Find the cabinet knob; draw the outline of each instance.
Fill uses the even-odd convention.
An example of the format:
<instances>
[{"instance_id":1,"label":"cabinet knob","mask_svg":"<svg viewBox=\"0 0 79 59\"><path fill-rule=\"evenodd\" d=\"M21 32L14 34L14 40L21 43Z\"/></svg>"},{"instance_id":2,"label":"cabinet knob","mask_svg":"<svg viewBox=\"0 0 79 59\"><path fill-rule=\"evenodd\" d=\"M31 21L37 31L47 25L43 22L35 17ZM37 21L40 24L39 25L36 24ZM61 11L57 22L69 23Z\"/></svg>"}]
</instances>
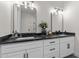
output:
<instances>
[{"instance_id":1,"label":"cabinet knob","mask_svg":"<svg viewBox=\"0 0 79 59\"><path fill-rule=\"evenodd\" d=\"M25 53L23 57L26 58L25 55Z\"/></svg>"},{"instance_id":2,"label":"cabinet knob","mask_svg":"<svg viewBox=\"0 0 79 59\"><path fill-rule=\"evenodd\" d=\"M28 52L27 54L27 59L28 57Z\"/></svg>"}]
</instances>

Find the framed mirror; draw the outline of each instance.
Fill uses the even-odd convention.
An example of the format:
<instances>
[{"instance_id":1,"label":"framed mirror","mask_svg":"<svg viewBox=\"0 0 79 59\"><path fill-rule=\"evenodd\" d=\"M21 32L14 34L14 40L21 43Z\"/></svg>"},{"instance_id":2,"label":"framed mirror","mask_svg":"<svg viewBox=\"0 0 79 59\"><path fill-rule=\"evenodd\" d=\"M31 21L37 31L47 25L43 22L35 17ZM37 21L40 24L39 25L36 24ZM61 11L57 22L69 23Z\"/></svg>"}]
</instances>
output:
<instances>
[{"instance_id":1,"label":"framed mirror","mask_svg":"<svg viewBox=\"0 0 79 59\"><path fill-rule=\"evenodd\" d=\"M13 29L14 33L16 31L19 33L36 33L37 31L37 12L36 8L32 8L28 7L26 9L24 5L20 5L20 7L18 7L15 3L14 5L14 9L13 7L14 11L14 31Z\"/></svg>"},{"instance_id":2,"label":"framed mirror","mask_svg":"<svg viewBox=\"0 0 79 59\"><path fill-rule=\"evenodd\" d=\"M64 28L64 24L63 13L63 9L61 8L53 8L50 13L51 19L50 17L51 21L51 32L54 32L59 31L63 32Z\"/></svg>"}]
</instances>

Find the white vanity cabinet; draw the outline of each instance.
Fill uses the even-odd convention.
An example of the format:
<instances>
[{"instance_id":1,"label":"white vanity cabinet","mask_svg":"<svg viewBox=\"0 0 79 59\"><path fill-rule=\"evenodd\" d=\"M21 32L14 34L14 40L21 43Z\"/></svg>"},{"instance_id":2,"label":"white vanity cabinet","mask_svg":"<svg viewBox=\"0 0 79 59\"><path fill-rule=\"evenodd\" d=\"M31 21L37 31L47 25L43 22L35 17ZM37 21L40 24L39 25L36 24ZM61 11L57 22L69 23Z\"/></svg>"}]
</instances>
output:
<instances>
[{"instance_id":1,"label":"white vanity cabinet","mask_svg":"<svg viewBox=\"0 0 79 59\"><path fill-rule=\"evenodd\" d=\"M9 44L5 44L1 45L1 58L25 58L38 57L42 57L43 53L43 41L39 40L41 41L35 41L27 42L17 43Z\"/></svg>"},{"instance_id":2,"label":"white vanity cabinet","mask_svg":"<svg viewBox=\"0 0 79 59\"><path fill-rule=\"evenodd\" d=\"M61 38L60 41L60 57L65 57L73 53L74 53L74 37L63 37L65 38Z\"/></svg>"},{"instance_id":3,"label":"white vanity cabinet","mask_svg":"<svg viewBox=\"0 0 79 59\"><path fill-rule=\"evenodd\" d=\"M16 43L6 44L2 44L0 47L0 57L3 58L56 58L65 57L73 53L74 53L74 36L69 36L71 37L67 37L55 38L51 39L39 40L35 41L23 42Z\"/></svg>"}]
</instances>

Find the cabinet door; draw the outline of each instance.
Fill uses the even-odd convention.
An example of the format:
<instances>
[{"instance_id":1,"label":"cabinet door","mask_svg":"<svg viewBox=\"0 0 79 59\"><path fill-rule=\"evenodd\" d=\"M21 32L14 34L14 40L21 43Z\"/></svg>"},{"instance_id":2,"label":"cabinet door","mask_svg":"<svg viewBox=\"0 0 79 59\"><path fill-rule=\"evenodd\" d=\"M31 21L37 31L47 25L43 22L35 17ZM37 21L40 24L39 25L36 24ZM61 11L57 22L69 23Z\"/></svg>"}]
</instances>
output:
<instances>
[{"instance_id":1,"label":"cabinet door","mask_svg":"<svg viewBox=\"0 0 79 59\"><path fill-rule=\"evenodd\" d=\"M27 58L42 58L43 56L43 48L34 48L36 49L31 49L27 50Z\"/></svg>"},{"instance_id":2,"label":"cabinet door","mask_svg":"<svg viewBox=\"0 0 79 59\"><path fill-rule=\"evenodd\" d=\"M34 48L43 46L43 41L41 40L42 41L37 41L25 42L19 43L7 44L1 45L1 53L10 53L22 50Z\"/></svg>"},{"instance_id":3,"label":"cabinet door","mask_svg":"<svg viewBox=\"0 0 79 59\"><path fill-rule=\"evenodd\" d=\"M0 57L5 58L25 58L26 56L25 55L25 51L20 51L18 52L10 53L6 54L2 54L2 56Z\"/></svg>"},{"instance_id":4,"label":"cabinet door","mask_svg":"<svg viewBox=\"0 0 79 59\"><path fill-rule=\"evenodd\" d=\"M60 57L65 57L73 53L74 53L74 39L71 40L67 41L66 41L62 43L60 43Z\"/></svg>"}]
</instances>

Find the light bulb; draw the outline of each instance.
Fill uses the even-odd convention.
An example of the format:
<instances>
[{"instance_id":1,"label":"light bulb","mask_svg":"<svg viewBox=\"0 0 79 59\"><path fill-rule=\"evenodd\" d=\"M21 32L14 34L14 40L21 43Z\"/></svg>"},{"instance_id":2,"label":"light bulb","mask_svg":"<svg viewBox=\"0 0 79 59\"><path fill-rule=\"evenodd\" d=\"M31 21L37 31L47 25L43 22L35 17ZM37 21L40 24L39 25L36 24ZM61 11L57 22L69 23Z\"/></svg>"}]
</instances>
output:
<instances>
[{"instance_id":1,"label":"light bulb","mask_svg":"<svg viewBox=\"0 0 79 59\"><path fill-rule=\"evenodd\" d=\"M17 7L20 7L19 3L18 5L17 3Z\"/></svg>"},{"instance_id":2,"label":"light bulb","mask_svg":"<svg viewBox=\"0 0 79 59\"><path fill-rule=\"evenodd\" d=\"M27 6L24 7L27 8Z\"/></svg>"},{"instance_id":3,"label":"light bulb","mask_svg":"<svg viewBox=\"0 0 79 59\"><path fill-rule=\"evenodd\" d=\"M58 14L62 15L64 13L62 12L64 11L60 10L59 9Z\"/></svg>"}]
</instances>

